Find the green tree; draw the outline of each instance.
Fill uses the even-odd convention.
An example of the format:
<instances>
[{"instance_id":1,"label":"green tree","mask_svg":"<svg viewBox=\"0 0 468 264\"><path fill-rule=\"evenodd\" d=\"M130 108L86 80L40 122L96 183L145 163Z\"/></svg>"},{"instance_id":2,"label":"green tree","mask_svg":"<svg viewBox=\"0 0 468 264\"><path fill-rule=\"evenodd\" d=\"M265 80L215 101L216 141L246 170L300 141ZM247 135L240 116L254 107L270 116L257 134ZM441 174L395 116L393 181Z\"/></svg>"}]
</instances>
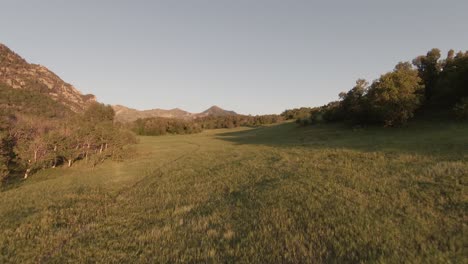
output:
<instances>
[{"instance_id":1,"label":"green tree","mask_svg":"<svg viewBox=\"0 0 468 264\"><path fill-rule=\"evenodd\" d=\"M438 78L442 68L441 64L438 62L441 57L441 53L439 49L435 48L428 52L425 56L419 56L413 60L413 64L418 68L419 77L423 80L425 88L424 93L427 100L431 100L434 93L434 90L437 83Z\"/></svg>"},{"instance_id":2,"label":"green tree","mask_svg":"<svg viewBox=\"0 0 468 264\"><path fill-rule=\"evenodd\" d=\"M444 62L443 71L439 74L439 78L434 90L434 96L431 104L443 109L451 109L456 103L460 102L461 98L468 97L468 53L459 52L456 56L453 56L454 52L452 50L447 56L447 58Z\"/></svg>"},{"instance_id":3,"label":"green tree","mask_svg":"<svg viewBox=\"0 0 468 264\"><path fill-rule=\"evenodd\" d=\"M358 79L355 86L351 90L346 93L341 93L340 97L342 100L340 104L341 109L343 117L347 120L351 121L355 123L361 123L366 121L367 117L366 118L367 110L367 104L366 95L369 88L369 83L364 79Z\"/></svg>"},{"instance_id":4,"label":"green tree","mask_svg":"<svg viewBox=\"0 0 468 264\"><path fill-rule=\"evenodd\" d=\"M393 72L386 73L373 83L369 89L367 95L370 110L373 116L373 121L384 124L386 126L394 126L403 124L413 116L414 112L421 104L422 100L420 92L423 88L421 84L421 79L418 75L418 72L411 67L411 63L399 63L395 68Z\"/></svg>"},{"instance_id":5,"label":"green tree","mask_svg":"<svg viewBox=\"0 0 468 264\"><path fill-rule=\"evenodd\" d=\"M115 112L111 106L95 102L90 105L86 110L83 116L84 120L92 123L107 122L114 122Z\"/></svg>"}]
</instances>

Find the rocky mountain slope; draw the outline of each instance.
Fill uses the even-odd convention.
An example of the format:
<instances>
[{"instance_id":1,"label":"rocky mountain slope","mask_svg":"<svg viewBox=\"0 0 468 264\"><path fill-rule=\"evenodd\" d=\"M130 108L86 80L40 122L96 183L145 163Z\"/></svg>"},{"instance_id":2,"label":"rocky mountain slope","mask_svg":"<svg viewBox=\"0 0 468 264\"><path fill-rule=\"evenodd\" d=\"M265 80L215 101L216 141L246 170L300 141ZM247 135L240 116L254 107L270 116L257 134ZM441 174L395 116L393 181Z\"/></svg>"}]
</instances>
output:
<instances>
[{"instance_id":1,"label":"rocky mountain slope","mask_svg":"<svg viewBox=\"0 0 468 264\"><path fill-rule=\"evenodd\" d=\"M217 116L238 115L233 111L228 111L221 108L217 106L213 106L206 110L200 113L191 113L178 108L173 109L169 110L160 109L144 110L142 111L134 109L119 105L116 105L112 107L116 113L116 120L122 122L131 122L136 120L140 118L144 118L159 117L169 118L186 119L184 120L194 119L200 117L213 116Z\"/></svg>"},{"instance_id":2,"label":"rocky mountain slope","mask_svg":"<svg viewBox=\"0 0 468 264\"><path fill-rule=\"evenodd\" d=\"M49 95L50 97L66 106L74 112L80 112L84 110L90 102L96 101L95 96L90 94L86 95L81 94L76 88L64 81L50 70L43 66L29 63L6 46L0 43L0 83L16 89L33 90Z\"/></svg>"}]
</instances>

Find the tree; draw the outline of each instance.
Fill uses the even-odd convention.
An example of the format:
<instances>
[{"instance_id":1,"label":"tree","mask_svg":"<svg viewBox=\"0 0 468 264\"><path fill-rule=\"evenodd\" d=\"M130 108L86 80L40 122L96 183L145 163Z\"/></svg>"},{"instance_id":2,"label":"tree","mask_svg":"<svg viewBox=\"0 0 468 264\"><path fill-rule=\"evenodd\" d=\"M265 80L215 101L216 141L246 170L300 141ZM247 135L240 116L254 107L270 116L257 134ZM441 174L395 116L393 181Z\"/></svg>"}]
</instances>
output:
<instances>
[{"instance_id":1,"label":"tree","mask_svg":"<svg viewBox=\"0 0 468 264\"><path fill-rule=\"evenodd\" d=\"M419 56L413 60L413 64L418 68L419 77L423 80L425 88L424 93L427 100L431 100L434 93L435 87L437 83L437 80L441 71L441 65L439 62L440 56L441 58L441 53L439 49L434 48L427 53L426 56Z\"/></svg>"},{"instance_id":2,"label":"tree","mask_svg":"<svg viewBox=\"0 0 468 264\"><path fill-rule=\"evenodd\" d=\"M296 119L305 119L310 117L312 111L316 110L316 108L304 107L300 107L302 108L289 109L282 112L280 116L285 119L287 120Z\"/></svg>"},{"instance_id":3,"label":"tree","mask_svg":"<svg viewBox=\"0 0 468 264\"><path fill-rule=\"evenodd\" d=\"M367 110L367 104L366 95L369 88L369 83L364 79L358 79L355 86L351 90L346 93L341 93L340 97L342 100L340 104L341 111L344 118L351 121L355 123L361 123L366 121L367 117L366 118Z\"/></svg>"},{"instance_id":4,"label":"tree","mask_svg":"<svg viewBox=\"0 0 468 264\"><path fill-rule=\"evenodd\" d=\"M370 110L372 114L373 121L384 124L386 126L392 126L404 124L407 120L413 116L415 110L421 105L422 99L420 92L423 88L421 84L422 79L418 76L418 72L411 67L411 63L399 63L395 68L393 72L390 72L383 75L371 85L367 94Z\"/></svg>"},{"instance_id":5,"label":"tree","mask_svg":"<svg viewBox=\"0 0 468 264\"><path fill-rule=\"evenodd\" d=\"M454 52L452 50L447 56L447 58L444 62L444 66L442 71L439 75L437 83L434 89L434 94L432 104L443 109L451 109L456 103L460 102L461 98L468 97L468 53L459 52L456 56L453 56Z\"/></svg>"},{"instance_id":6,"label":"tree","mask_svg":"<svg viewBox=\"0 0 468 264\"><path fill-rule=\"evenodd\" d=\"M111 106L95 102L90 105L85 112L83 116L84 120L92 123L107 122L114 122L115 112Z\"/></svg>"},{"instance_id":7,"label":"tree","mask_svg":"<svg viewBox=\"0 0 468 264\"><path fill-rule=\"evenodd\" d=\"M50 161L49 146L45 136L55 127L55 123L49 120L36 117L24 116L19 115L13 131L14 131L15 145L14 150L17 155L19 165L21 165L25 170L24 178L28 177L30 172L33 172L42 167L46 167L46 163Z\"/></svg>"}]
</instances>

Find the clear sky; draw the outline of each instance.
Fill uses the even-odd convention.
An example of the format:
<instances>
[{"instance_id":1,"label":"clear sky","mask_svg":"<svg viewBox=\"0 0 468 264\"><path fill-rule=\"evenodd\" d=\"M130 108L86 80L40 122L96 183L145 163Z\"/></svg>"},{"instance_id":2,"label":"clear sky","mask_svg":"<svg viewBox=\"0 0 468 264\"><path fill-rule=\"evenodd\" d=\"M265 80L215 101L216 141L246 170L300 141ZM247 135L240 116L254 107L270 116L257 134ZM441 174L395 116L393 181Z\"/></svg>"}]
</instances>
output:
<instances>
[{"instance_id":1,"label":"clear sky","mask_svg":"<svg viewBox=\"0 0 468 264\"><path fill-rule=\"evenodd\" d=\"M168 109L178 107L193 112L199 112L214 104L245 114L279 113L285 109L302 106L319 106L336 99L339 92L350 89L358 78L375 79L402 60L408 61L434 47L440 48L445 53L449 49L468 50L468 0L322 0L147 0L82 0L76 1L54 0L0 0L0 40L30 62L44 65L83 92L96 94L99 101L110 104L120 104L139 109L163 108Z\"/></svg>"}]
</instances>

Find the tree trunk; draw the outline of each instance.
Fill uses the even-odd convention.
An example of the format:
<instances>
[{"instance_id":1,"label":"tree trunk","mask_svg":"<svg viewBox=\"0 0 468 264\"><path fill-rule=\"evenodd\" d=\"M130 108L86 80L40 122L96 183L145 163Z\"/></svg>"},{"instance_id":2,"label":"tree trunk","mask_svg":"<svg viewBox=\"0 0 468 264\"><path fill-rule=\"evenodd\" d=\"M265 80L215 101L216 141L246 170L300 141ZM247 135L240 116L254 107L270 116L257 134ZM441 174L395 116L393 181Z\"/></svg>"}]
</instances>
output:
<instances>
[{"instance_id":1,"label":"tree trunk","mask_svg":"<svg viewBox=\"0 0 468 264\"><path fill-rule=\"evenodd\" d=\"M56 153L57 149L57 145L54 145L54 154L55 152L54 157L54 162L52 168L56 168L57 162L57 157Z\"/></svg>"},{"instance_id":2,"label":"tree trunk","mask_svg":"<svg viewBox=\"0 0 468 264\"><path fill-rule=\"evenodd\" d=\"M24 175L24 179L27 179L28 177L28 175L30 171L30 169L27 169Z\"/></svg>"},{"instance_id":3,"label":"tree trunk","mask_svg":"<svg viewBox=\"0 0 468 264\"><path fill-rule=\"evenodd\" d=\"M72 159L69 159L68 162L68 167L71 167L72 163Z\"/></svg>"}]
</instances>

